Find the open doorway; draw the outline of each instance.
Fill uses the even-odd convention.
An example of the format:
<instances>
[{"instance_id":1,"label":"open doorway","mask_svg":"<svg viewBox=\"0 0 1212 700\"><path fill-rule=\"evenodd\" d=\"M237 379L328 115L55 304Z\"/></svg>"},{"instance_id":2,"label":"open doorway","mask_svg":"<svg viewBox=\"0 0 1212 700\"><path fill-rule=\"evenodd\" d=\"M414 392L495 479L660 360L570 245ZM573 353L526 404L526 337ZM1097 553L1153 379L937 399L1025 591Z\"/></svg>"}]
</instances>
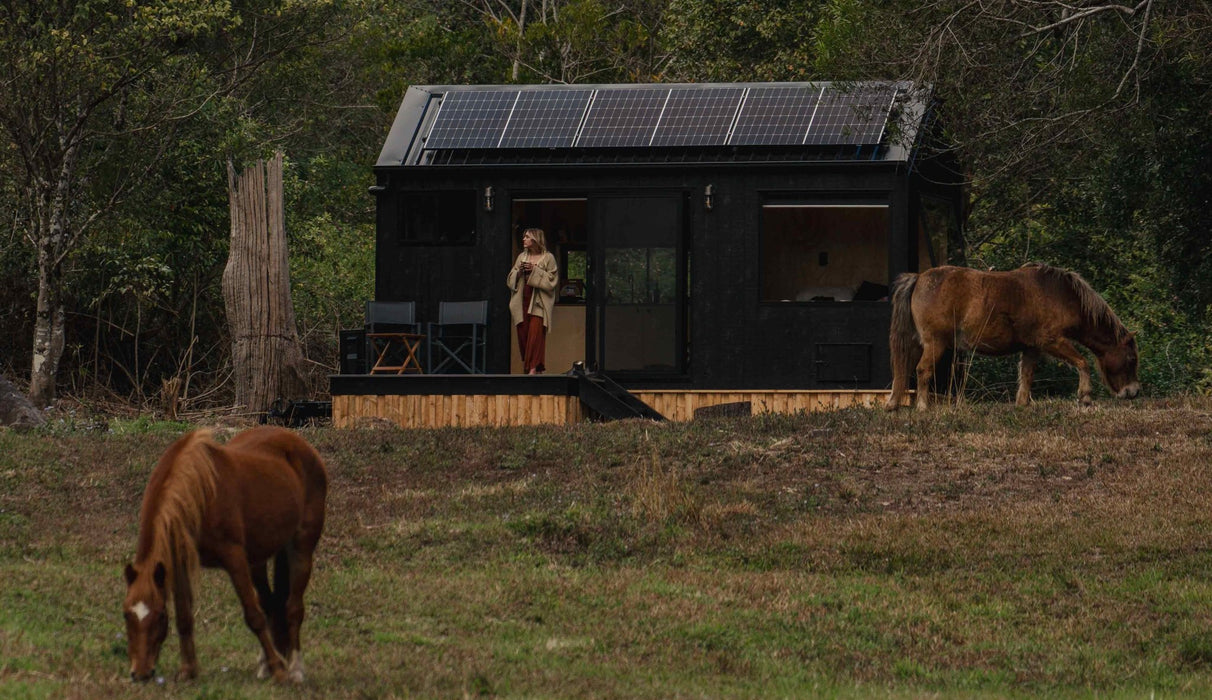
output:
<instances>
[{"instance_id":1,"label":"open doorway","mask_svg":"<svg viewBox=\"0 0 1212 700\"><path fill-rule=\"evenodd\" d=\"M521 235L526 228L539 228L544 231L548 246L558 263L561 278L546 344L545 364L549 373L563 373L568 371L574 362L584 361L586 345L586 290L588 265L587 238L587 199L583 197L546 197L519 197L512 201L512 256L510 262L521 252ZM511 374L522 374L523 367L516 339L511 332Z\"/></svg>"}]
</instances>

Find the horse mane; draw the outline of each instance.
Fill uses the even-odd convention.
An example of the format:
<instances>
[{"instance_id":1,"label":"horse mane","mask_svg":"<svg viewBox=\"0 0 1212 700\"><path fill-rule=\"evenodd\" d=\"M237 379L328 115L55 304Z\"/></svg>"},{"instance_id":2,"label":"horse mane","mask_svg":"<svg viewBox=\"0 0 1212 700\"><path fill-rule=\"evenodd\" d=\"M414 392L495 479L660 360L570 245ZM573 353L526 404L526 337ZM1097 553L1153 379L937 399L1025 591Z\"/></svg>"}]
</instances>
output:
<instances>
[{"instance_id":1,"label":"horse mane","mask_svg":"<svg viewBox=\"0 0 1212 700\"><path fill-rule=\"evenodd\" d=\"M1027 263L1023 268L1033 268L1045 276L1067 285L1077 295L1084 319L1096 325L1106 325L1114 331L1117 340L1122 340L1127 334L1127 330L1107 302L1081 275L1076 272L1055 267L1042 263Z\"/></svg>"},{"instance_id":2,"label":"horse mane","mask_svg":"<svg viewBox=\"0 0 1212 700\"><path fill-rule=\"evenodd\" d=\"M160 561L165 564L167 574L166 589L170 593L195 578L199 569L199 559L196 542L200 532L207 504L215 494L217 477L210 449L216 446L210 430L196 430L176 442L160 460L144 498L137 562Z\"/></svg>"}]
</instances>

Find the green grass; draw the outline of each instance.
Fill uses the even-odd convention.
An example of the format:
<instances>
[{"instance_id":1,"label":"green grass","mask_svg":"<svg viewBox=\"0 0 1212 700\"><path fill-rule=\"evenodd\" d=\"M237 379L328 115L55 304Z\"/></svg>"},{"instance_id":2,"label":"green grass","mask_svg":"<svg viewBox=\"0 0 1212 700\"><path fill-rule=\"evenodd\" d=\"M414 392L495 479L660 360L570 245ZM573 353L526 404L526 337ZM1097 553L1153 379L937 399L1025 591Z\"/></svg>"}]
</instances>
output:
<instances>
[{"instance_id":1,"label":"green grass","mask_svg":"<svg viewBox=\"0 0 1212 700\"><path fill-rule=\"evenodd\" d=\"M86 421L23 434L0 430L0 697L173 697L196 698L592 697L1081 698L1195 697L1212 696L1212 508L1212 400L1159 399L1082 409L1067 401L1046 401L1026 409L977 402L924 415L861 410L663 425L640 422L518 429L303 431L330 463L329 521L309 594L303 646L309 681L300 689L255 680L256 650L224 573L204 571L197 596L199 679L176 683L177 643L171 638L160 661L164 684L130 685L120 613L122 567L133 551L140 494L158 454L188 426L141 421Z\"/></svg>"}]
</instances>

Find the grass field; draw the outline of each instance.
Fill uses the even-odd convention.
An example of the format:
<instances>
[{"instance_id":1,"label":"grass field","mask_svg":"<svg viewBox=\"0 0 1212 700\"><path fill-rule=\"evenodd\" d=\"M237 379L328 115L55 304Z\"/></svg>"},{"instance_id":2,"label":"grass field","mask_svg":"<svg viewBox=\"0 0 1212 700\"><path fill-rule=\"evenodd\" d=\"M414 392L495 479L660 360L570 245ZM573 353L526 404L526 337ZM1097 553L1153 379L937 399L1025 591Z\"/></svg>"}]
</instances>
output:
<instances>
[{"instance_id":1,"label":"grass field","mask_svg":"<svg viewBox=\"0 0 1212 700\"><path fill-rule=\"evenodd\" d=\"M309 618L303 629L308 681L302 688L280 688L254 677L257 652L224 574L206 571L200 581L197 638L201 675L194 682L176 683L177 643L171 636L159 663L164 683L130 684L121 617L122 567L133 553L139 499L155 459L187 426L149 422L79 421L28 434L0 430L0 697L141 698L432 697L622 698L641 697L1117 697L1212 697L1212 400L1182 398L1078 406L1073 402L1043 401L1027 409L979 403L922 414L864 410L671 424L625 422L560 428L303 431L327 459L331 475L328 524L308 598Z\"/></svg>"}]
</instances>

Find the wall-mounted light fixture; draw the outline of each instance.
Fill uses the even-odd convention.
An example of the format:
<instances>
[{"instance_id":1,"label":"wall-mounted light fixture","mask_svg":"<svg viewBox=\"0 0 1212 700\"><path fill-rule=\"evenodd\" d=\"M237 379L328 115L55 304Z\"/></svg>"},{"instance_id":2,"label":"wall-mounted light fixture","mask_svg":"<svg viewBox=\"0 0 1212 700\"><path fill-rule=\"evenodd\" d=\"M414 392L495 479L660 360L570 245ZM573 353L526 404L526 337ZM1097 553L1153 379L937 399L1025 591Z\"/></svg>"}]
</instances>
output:
<instances>
[{"instance_id":1,"label":"wall-mounted light fixture","mask_svg":"<svg viewBox=\"0 0 1212 700\"><path fill-rule=\"evenodd\" d=\"M705 209L710 212L713 208L714 202L714 192L713 185L709 184L704 187L704 195Z\"/></svg>"},{"instance_id":2,"label":"wall-mounted light fixture","mask_svg":"<svg viewBox=\"0 0 1212 700\"><path fill-rule=\"evenodd\" d=\"M491 213L494 209L494 190L492 186L487 186L484 190L484 210Z\"/></svg>"}]
</instances>

